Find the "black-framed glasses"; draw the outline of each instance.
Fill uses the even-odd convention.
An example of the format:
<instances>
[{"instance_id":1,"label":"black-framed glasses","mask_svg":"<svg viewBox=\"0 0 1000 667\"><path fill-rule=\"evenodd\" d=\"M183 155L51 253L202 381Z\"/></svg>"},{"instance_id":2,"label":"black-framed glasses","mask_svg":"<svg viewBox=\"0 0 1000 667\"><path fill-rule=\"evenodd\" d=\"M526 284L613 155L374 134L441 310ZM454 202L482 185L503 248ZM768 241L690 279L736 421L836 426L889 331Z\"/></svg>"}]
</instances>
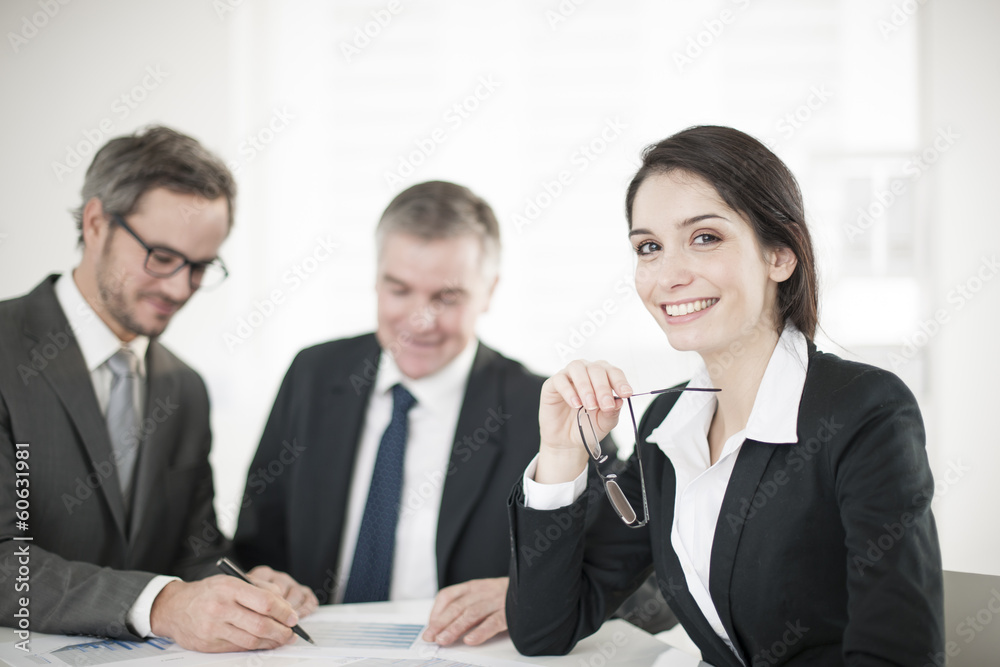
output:
<instances>
[{"instance_id":1,"label":"black-framed glasses","mask_svg":"<svg viewBox=\"0 0 1000 667\"><path fill-rule=\"evenodd\" d=\"M186 267L190 267L189 276L189 283L192 290L203 289L211 289L222 283L228 276L228 271L221 259L217 258L207 262L201 262L193 261L173 249L149 245L127 224L121 215L113 213L111 220L131 235L147 252L144 268L148 274L160 278L168 278L178 273Z\"/></svg>"},{"instance_id":2,"label":"black-framed glasses","mask_svg":"<svg viewBox=\"0 0 1000 667\"><path fill-rule=\"evenodd\" d=\"M631 397L627 397L627 402L635 436L635 453L639 469L643 514L641 521L637 521L637 514L618 484L616 474L603 472L600 467L608 458L602 451L598 436L592 420L586 409L581 406L577 412L577 422L583 444L597 465L595 466L604 486L608 498L616 512L626 525L631 528L640 528L647 524L649 515L647 497L642 466L640 443ZM655 390L648 392L635 393L631 396L650 395L668 393L678 393L683 391L720 392L718 388L685 387Z\"/></svg>"}]
</instances>

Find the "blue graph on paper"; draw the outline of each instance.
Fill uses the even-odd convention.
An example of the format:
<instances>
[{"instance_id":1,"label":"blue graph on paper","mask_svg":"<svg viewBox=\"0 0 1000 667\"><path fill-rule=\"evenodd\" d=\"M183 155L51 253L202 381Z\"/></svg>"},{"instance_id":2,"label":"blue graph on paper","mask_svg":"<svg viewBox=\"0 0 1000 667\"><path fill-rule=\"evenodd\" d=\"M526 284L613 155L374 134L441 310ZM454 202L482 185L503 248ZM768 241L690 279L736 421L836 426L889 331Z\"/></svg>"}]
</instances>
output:
<instances>
[{"instance_id":1,"label":"blue graph on paper","mask_svg":"<svg viewBox=\"0 0 1000 667\"><path fill-rule=\"evenodd\" d=\"M143 642L139 642L112 640L105 640L68 646L54 651L50 655L69 665L80 667L87 667L160 655L174 644L171 640L160 638L153 638Z\"/></svg>"},{"instance_id":2,"label":"blue graph on paper","mask_svg":"<svg viewBox=\"0 0 1000 667\"><path fill-rule=\"evenodd\" d=\"M310 633L318 645L322 647L355 648L399 649L409 649L419 636L422 626L418 624L373 623L338 623L327 623L324 628L314 627L310 628Z\"/></svg>"}]
</instances>

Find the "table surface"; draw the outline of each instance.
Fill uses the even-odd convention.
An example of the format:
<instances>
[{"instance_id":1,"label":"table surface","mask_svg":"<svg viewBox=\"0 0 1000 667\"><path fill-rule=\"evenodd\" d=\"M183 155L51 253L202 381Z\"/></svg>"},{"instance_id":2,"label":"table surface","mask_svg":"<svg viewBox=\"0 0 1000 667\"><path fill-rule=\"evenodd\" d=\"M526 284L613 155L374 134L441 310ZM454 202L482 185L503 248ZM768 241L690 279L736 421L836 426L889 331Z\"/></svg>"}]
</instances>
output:
<instances>
[{"instance_id":1,"label":"table surface","mask_svg":"<svg viewBox=\"0 0 1000 667\"><path fill-rule=\"evenodd\" d=\"M687 667L708 666L687 653L673 648L646 632L622 620L607 621L598 632L580 642L571 653L563 656L524 657L517 652L507 634L503 634L477 647L453 646L473 659L477 655L487 658L517 661L528 664L573 667L650 667ZM432 604L431 600L324 606L317 613L328 619L341 616L357 621L361 616L373 614L391 614L406 618L413 622L425 622ZM12 628L0 628L0 645L16 641ZM308 629L308 617L301 624ZM0 664L9 664L0 659Z\"/></svg>"}]
</instances>

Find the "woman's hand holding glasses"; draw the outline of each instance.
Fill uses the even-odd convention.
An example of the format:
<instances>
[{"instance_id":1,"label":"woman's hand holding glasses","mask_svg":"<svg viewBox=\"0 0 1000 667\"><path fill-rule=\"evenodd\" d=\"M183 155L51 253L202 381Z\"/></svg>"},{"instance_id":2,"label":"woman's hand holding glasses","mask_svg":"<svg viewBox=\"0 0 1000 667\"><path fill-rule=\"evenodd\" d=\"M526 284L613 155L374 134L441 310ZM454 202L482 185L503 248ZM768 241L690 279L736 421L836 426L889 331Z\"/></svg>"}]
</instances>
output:
<instances>
[{"instance_id":1,"label":"woman's hand holding glasses","mask_svg":"<svg viewBox=\"0 0 1000 667\"><path fill-rule=\"evenodd\" d=\"M625 524L632 528L641 528L648 522L648 510L638 430L631 397L636 395L670 393L685 391L718 392L718 388L696 387L677 387L634 394L622 371L606 362L575 361L544 383L541 396L539 418L541 433L541 446L535 476L535 482L552 484L571 481L580 475L591 458L599 465L596 469L612 506ZM620 411L627 401L635 439L635 451L641 494L641 512L626 497L619 484L617 474L600 470L607 457L599 444L617 423Z\"/></svg>"},{"instance_id":2,"label":"woman's hand holding glasses","mask_svg":"<svg viewBox=\"0 0 1000 667\"><path fill-rule=\"evenodd\" d=\"M541 483L554 483L572 481L582 472L591 456L582 440L578 420L579 408L584 407L589 414L598 438L603 439L616 425L624 402L621 397L631 396L632 391L622 371L605 361L590 362L576 359L547 380L542 387L539 415L541 445L535 480Z\"/></svg>"}]
</instances>

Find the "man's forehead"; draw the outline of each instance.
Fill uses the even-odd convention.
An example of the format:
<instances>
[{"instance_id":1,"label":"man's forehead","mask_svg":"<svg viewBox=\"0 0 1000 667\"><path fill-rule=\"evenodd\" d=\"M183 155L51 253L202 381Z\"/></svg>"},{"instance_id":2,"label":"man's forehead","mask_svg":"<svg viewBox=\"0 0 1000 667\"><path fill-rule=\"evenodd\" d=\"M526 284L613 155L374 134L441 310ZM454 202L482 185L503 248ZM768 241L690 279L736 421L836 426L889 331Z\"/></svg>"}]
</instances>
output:
<instances>
[{"instance_id":1,"label":"man's forehead","mask_svg":"<svg viewBox=\"0 0 1000 667\"><path fill-rule=\"evenodd\" d=\"M380 282L422 291L429 293L445 293L464 292L468 291L470 280L476 276L463 275L459 273L432 275L419 271L409 270L405 267L388 265L384 263L380 267L378 277Z\"/></svg>"},{"instance_id":2,"label":"man's forehead","mask_svg":"<svg viewBox=\"0 0 1000 667\"><path fill-rule=\"evenodd\" d=\"M434 270L439 267L455 270L462 268L478 266L481 255L478 239L470 235L431 239L426 239L403 233L394 233L385 237L379 255L379 265L391 265L395 267L411 267L422 272Z\"/></svg>"},{"instance_id":3,"label":"man's forehead","mask_svg":"<svg viewBox=\"0 0 1000 667\"><path fill-rule=\"evenodd\" d=\"M413 251L418 249L451 248L455 249L460 248L479 249L482 245L480 238L474 234L470 233L448 236L425 236L402 230L387 232L382 239L381 247L383 251L391 247L396 250L406 252Z\"/></svg>"},{"instance_id":4,"label":"man's forehead","mask_svg":"<svg viewBox=\"0 0 1000 667\"><path fill-rule=\"evenodd\" d=\"M196 193L183 192L163 187L154 187L143 192L136 201L133 214L160 214L185 220L189 220L200 214L221 212L228 220L229 208L229 201L223 196L210 199Z\"/></svg>"},{"instance_id":5,"label":"man's forehead","mask_svg":"<svg viewBox=\"0 0 1000 667\"><path fill-rule=\"evenodd\" d=\"M488 275L489 262L485 262L482 240L474 233L436 239L426 239L403 232L393 232L384 237L379 250L376 281L381 283L402 285L429 295L452 292L479 293L488 288L493 276Z\"/></svg>"}]
</instances>

